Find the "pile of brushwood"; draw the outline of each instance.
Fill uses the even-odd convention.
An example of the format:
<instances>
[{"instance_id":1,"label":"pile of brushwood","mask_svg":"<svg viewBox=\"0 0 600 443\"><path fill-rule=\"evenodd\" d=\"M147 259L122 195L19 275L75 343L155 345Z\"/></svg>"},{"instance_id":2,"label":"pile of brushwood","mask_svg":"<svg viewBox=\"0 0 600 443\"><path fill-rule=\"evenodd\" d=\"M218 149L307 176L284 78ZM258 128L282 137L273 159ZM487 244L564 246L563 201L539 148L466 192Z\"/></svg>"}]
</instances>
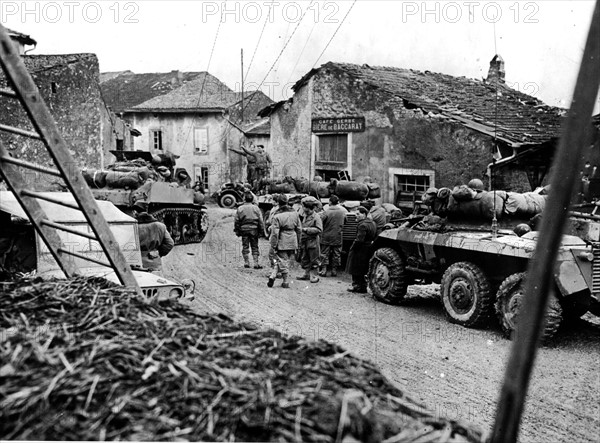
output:
<instances>
[{"instance_id":1,"label":"pile of brushwood","mask_svg":"<svg viewBox=\"0 0 600 443\"><path fill-rule=\"evenodd\" d=\"M0 283L0 438L26 440L166 440L265 441L466 442L483 441L481 431L467 424L434 416L390 384L371 363L355 358L333 343L284 336L274 330L261 330L237 323L221 315L200 315L176 301L148 302L129 291L100 279L44 280L32 279Z\"/></svg>"}]
</instances>

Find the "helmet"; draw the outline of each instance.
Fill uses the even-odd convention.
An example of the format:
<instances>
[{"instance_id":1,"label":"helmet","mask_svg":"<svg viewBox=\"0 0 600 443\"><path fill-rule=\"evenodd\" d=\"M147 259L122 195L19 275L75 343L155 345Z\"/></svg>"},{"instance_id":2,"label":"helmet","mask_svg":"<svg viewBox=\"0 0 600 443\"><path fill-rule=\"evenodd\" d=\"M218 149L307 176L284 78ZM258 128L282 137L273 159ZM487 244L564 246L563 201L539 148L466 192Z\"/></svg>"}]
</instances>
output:
<instances>
[{"instance_id":1,"label":"helmet","mask_svg":"<svg viewBox=\"0 0 600 443\"><path fill-rule=\"evenodd\" d=\"M516 226L513 231L516 234L520 237L529 232L531 232L531 228L528 224L524 223L521 223Z\"/></svg>"},{"instance_id":2,"label":"helmet","mask_svg":"<svg viewBox=\"0 0 600 443\"><path fill-rule=\"evenodd\" d=\"M483 182L479 179L473 179L468 182L468 187L474 190L481 191L485 190Z\"/></svg>"}]
</instances>

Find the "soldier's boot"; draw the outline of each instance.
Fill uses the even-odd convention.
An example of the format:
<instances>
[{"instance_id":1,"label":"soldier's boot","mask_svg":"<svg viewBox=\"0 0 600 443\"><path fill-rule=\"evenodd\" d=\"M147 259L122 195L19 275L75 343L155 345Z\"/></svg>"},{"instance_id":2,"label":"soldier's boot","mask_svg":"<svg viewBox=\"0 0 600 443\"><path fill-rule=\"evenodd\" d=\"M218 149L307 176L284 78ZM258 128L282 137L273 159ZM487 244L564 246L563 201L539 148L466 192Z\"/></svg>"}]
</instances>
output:
<instances>
[{"instance_id":1,"label":"soldier's boot","mask_svg":"<svg viewBox=\"0 0 600 443\"><path fill-rule=\"evenodd\" d=\"M246 268L250 268L250 264L249 257L248 255L244 255L243 257L244 261L244 267Z\"/></svg>"},{"instance_id":2,"label":"soldier's boot","mask_svg":"<svg viewBox=\"0 0 600 443\"><path fill-rule=\"evenodd\" d=\"M276 278L277 272L277 267L276 267L274 268L273 268L268 278L267 286L269 287L273 287Z\"/></svg>"},{"instance_id":3,"label":"soldier's boot","mask_svg":"<svg viewBox=\"0 0 600 443\"><path fill-rule=\"evenodd\" d=\"M310 274L310 270L305 268L304 273L302 276L297 277L297 280L310 280L311 276Z\"/></svg>"},{"instance_id":4,"label":"soldier's boot","mask_svg":"<svg viewBox=\"0 0 600 443\"><path fill-rule=\"evenodd\" d=\"M290 286L288 279L288 273L282 273L283 283L282 281L281 287L284 288L289 288Z\"/></svg>"},{"instance_id":5,"label":"soldier's boot","mask_svg":"<svg viewBox=\"0 0 600 443\"><path fill-rule=\"evenodd\" d=\"M311 283L315 283L319 282L318 272L317 269L311 269L310 272L310 281Z\"/></svg>"},{"instance_id":6,"label":"soldier's boot","mask_svg":"<svg viewBox=\"0 0 600 443\"><path fill-rule=\"evenodd\" d=\"M321 266L319 269L318 275L324 277L328 276L327 275L327 270L326 266Z\"/></svg>"},{"instance_id":7,"label":"soldier's boot","mask_svg":"<svg viewBox=\"0 0 600 443\"><path fill-rule=\"evenodd\" d=\"M262 267L259 263L259 256L257 255L253 255L254 267L254 269L263 269L263 265Z\"/></svg>"}]
</instances>

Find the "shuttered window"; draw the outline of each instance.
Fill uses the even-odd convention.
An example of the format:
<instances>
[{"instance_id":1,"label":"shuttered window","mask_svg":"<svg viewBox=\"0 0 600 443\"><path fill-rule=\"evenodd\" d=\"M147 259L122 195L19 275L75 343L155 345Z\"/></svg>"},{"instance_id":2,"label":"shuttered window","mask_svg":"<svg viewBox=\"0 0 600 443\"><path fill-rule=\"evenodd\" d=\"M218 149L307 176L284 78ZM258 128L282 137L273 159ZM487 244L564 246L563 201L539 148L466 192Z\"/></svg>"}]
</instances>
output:
<instances>
[{"instance_id":1,"label":"shuttered window","mask_svg":"<svg viewBox=\"0 0 600 443\"><path fill-rule=\"evenodd\" d=\"M347 134L329 134L319 136L317 157L316 161L319 163L341 163L346 164L348 159L348 138Z\"/></svg>"}]
</instances>

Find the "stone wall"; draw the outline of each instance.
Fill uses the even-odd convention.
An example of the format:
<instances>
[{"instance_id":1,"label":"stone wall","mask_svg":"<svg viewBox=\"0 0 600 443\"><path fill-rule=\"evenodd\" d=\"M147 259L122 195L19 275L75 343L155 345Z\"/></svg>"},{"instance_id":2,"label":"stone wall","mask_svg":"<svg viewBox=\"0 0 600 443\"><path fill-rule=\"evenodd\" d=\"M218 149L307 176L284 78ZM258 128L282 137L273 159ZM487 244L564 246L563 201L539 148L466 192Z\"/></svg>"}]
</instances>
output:
<instances>
[{"instance_id":1,"label":"stone wall","mask_svg":"<svg viewBox=\"0 0 600 443\"><path fill-rule=\"evenodd\" d=\"M101 166L103 155L115 144L106 128L110 124L98 86L99 70L97 57L92 54L70 54L68 55L38 55L24 56L24 60L41 94L57 124L58 128L70 149L75 162L74 168L88 167L97 168ZM39 140L1 133L1 140L14 157L41 164L50 165L50 160L45 148ZM15 101L4 99L1 114L2 124L33 130L26 115ZM27 179L35 189L51 189L57 179L46 175L29 173ZM0 75L0 86L6 87L6 79Z\"/></svg>"}]
</instances>

